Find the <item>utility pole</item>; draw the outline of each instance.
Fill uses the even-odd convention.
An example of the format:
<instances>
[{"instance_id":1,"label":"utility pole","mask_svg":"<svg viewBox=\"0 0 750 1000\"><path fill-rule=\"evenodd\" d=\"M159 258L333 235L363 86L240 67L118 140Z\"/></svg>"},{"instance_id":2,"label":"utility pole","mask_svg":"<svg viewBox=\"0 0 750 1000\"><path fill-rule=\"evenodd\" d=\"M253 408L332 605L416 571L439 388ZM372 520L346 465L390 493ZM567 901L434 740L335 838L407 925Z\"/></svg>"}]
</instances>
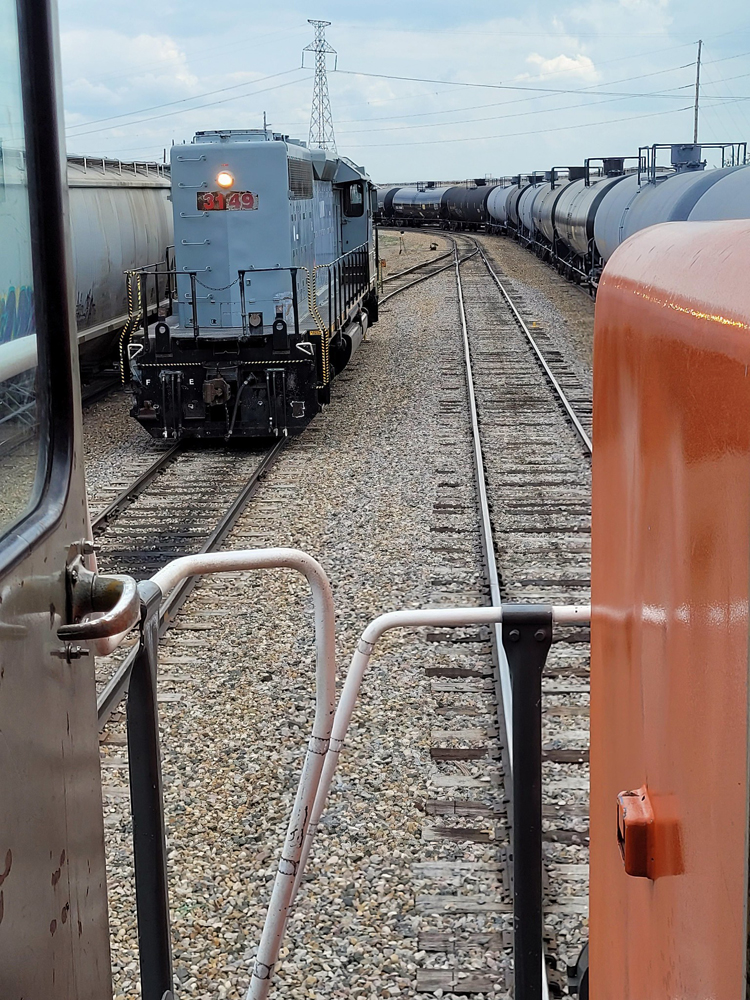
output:
<instances>
[{"instance_id":1,"label":"utility pole","mask_svg":"<svg viewBox=\"0 0 750 1000\"><path fill-rule=\"evenodd\" d=\"M694 144L698 144L698 129L699 107L700 85L700 74L701 62L702 40L698 40L698 46L696 68L695 101L694 108L694 135L693 140Z\"/></svg>"},{"instance_id":2,"label":"utility pole","mask_svg":"<svg viewBox=\"0 0 750 1000\"><path fill-rule=\"evenodd\" d=\"M315 30L315 40L303 49L302 64L304 68L304 53L309 51L315 53L315 77L310 124L309 145L336 152L336 147L332 114L328 90L326 60L327 54L337 55L336 50L332 48L325 38L325 29L332 22L321 20L307 19ZM338 61L334 65L335 70Z\"/></svg>"}]
</instances>

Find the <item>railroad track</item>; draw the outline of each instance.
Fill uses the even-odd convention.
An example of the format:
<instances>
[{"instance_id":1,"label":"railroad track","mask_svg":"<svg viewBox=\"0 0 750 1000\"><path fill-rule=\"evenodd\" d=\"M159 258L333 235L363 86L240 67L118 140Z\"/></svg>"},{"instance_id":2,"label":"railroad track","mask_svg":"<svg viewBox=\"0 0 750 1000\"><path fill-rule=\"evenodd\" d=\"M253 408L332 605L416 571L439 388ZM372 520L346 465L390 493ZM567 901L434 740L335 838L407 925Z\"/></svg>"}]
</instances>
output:
<instances>
[{"instance_id":1,"label":"railroad track","mask_svg":"<svg viewBox=\"0 0 750 1000\"><path fill-rule=\"evenodd\" d=\"M484 468L484 521L489 523L489 556L484 560L497 568L497 589L505 601L551 600L557 603L585 603L584 587L571 594L559 565L554 575L559 593L539 582L554 564L548 556L549 542L564 540L546 520L545 502L553 496L548 480L563 488L573 480L560 472L548 473L546 447L535 436L535 452L527 459L528 433L534 418L560 452L572 449L569 466L587 469L583 446L577 444L568 415L549 389L549 380L491 276L472 238L463 235L451 265L462 282L463 308L476 413L474 432L466 419L467 384L455 335L455 321L440 303L431 317L441 331L439 351L432 335L423 348L434 351L430 368L437 383L435 409L426 412L438 415L424 442L433 446L430 451L434 482L420 486L429 495L425 507L429 544L419 568L430 601L450 606L487 603L489 586L482 572L482 552L475 499L476 488L467 470L475 440L480 442ZM491 634L486 628L436 631L425 635L426 648L421 655L427 677L428 717L433 720L428 735L425 794L419 802L421 834L399 837L400 851L408 850L409 865L393 858L399 886L413 878L413 897L399 919L384 915L399 906L395 897L372 915L401 945L416 937L411 971L401 970L410 989L416 964L416 991L491 995L497 988L504 992L511 984L512 925L507 790L503 775L503 720L498 718ZM545 813L548 886L547 895L548 951L553 959L572 961L583 941L583 914L572 912L585 892L585 818L570 811L583 806L577 789L584 784L585 765L570 763L571 751L581 751L584 741L561 725L577 717L587 698L586 633L579 629L558 630L545 681ZM244 623L224 634L220 664L213 653L199 654L201 631L212 627L221 637L223 621L237 605L236 585L233 580L202 589L187 631L175 631L168 641L165 679L178 690L161 694L166 703L163 722L173 740L180 740L183 712L203 726L201 740L192 735L173 753L168 785L175 788L175 826L170 836L186 850L190 835L181 828L182 795L196 796L192 786L199 776L196 761L211 760L210 772L231 773L234 739L220 721L236 700L226 698L222 678L233 677L234 662L246 655L248 641L258 641L258 626ZM332 503L328 484L317 501L315 491L302 488L312 460L336 484L338 471L330 467L330 436L334 423L315 428L289 456L293 473L275 485L280 494L263 513L268 521L233 539L239 545L273 544L288 528L288 502L304 497L308 520L296 528L295 540L306 532L319 544L320 527ZM263 672L261 659L250 686L253 726L264 725L257 698L275 721L280 712L287 726L299 726L306 695L279 690L270 702L264 692L276 683L273 671ZM121 774L126 764L121 722L112 721L103 750L108 775ZM119 838L127 839L126 789L117 780L109 792L107 822ZM393 770L399 757L390 758L404 727L399 723L381 748L379 731L371 734L381 772ZM265 850L268 844L264 817L269 812L264 800L256 802L250 831L238 828L229 839L250 833ZM103 534L103 541L127 518L147 509L141 505L153 495L151 487L125 509ZM353 843L337 828L335 812L326 836L339 845L336 855L343 856ZM356 829L365 856L372 854L378 844L364 826ZM389 575L375 577L378 609L393 584ZM348 508L349 470L338 485L340 504L355 515L359 507ZM179 469L183 455L162 475L156 474L157 493L167 490L172 468ZM563 358L547 360L560 386L567 377ZM335 974L359 989L355 962ZM254 776L249 787L257 785L266 750L251 758ZM533 335L544 357L552 342L536 327ZM287 679L285 660L283 683L305 689L299 678ZM172 772L187 760L182 786ZM265 657L273 647L273 635L262 637ZM496 462L496 451L506 451L507 469ZM587 548L575 556L587 573ZM425 756L417 743L407 749L416 758ZM571 540L589 543L584 527ZM516 438L511 437L512 427L519 423L519 411L524 417ZM341 443L351 443L351 434L339 429ZM355 897L361 886L350 886L343 894ZM428 400L434 377L421 388ZM242 591L252 607L252 584ZM327 877L318 881L317 892L326 892ZM394 976L391 967L380 969L380 976ZM207 739L214 750L197 752ZM219 787L212 780L206 785L213 795ZM326 530L327 544L333 545L330 525ZM468 257L458 270L455 257ZM355 548L348 556L354 561L361 554ZM328 948L330 940L322 929L322 942ZM200 899L210 891L201 884ZM410 656L402 668L413 669ZM497 371L506 356L503 376ZM576 386L565 383L572 397ZM243 745L242 767L248 766ZM370 883L362 890L369 900ZM524 320L522 304L514 303ZM299 928L292 935L300 945ZM311 951L305 963L315 964ZM330 890L331 899L343 889ZM119 855L112 864L123 866ZM374 870L392 862L378 862Z\"/></svg>"},{"instance_id":2,"label":"railroad track","mask_svg":"<svg viewBox=\"0 0 750 1000\"><path fill-rule=\"evenodd\" d=\"M250 452L202 449L189 451L179 444L167 449L141 471L137 478L102 509L92 522L99 548L98 565L103 572L125 573L140 579L150 577L170 560L181 555L214 551L218 549L257 490L262 478L276 460L287 439L279 438L273 445ZM131 645L97 661L98 715L100 728L104 727L126 693L136 645ZM172 592L161 608L159 634L163 636L197 581L190 578Z\"/></svg>"},{"instance_id":3,"label":"railroad track","mask_svg":"<svg viewBox=\"0 0 750 1000\"><path fill-rule=\"evenodd\" d=\"M477 252L462 262L453 254L463 339L476 477L476 493L490 603L585 604L589 602L590 440L591 401L586 389L541 326L529 327L524 312L478 243ZM573 963L586 938L588 811L588 630L558 627L545 669L543 699L543 806L546 874L545 917L548 975L558 988L564 987L565 965ZM492 637L497 674L498 733L505 749L512 702L511 682L498 627ZM512 861L501 817L498 847L509 877ZM507 780L512 772L512 762L504 748L503 768Z\"/></svg>"},{"instance_id":4,"label":"railroad track","mask_svg":"<svg viewBox=\"0 0 750 1000\"><path fill-rule=\"evenodd\" d=\"M217 520L215 506L221 507L222 490L237 476L237 464L230 457L214 455L210 460L212 467L206 475L187 466L185 449L180 444L167 448L151 460L145 455L136 478L111 496L93 502L92 529L100 547L100 565L103 571L125 573L140 578L151 576L169 560L183 554L212 551L218 548L255 492L261 477L270 468L286 439L281 439L271 450L263 455L234 500L227 507L213 531L204 526ZM103 729L125 694L135 654L135 645L123 656L121 651L98 661L97 672L99 726ZM453 266L453 262L443 263L457 252L458 239L445 237L452 246L446 253L391 276L398 284L380 303ZM170 596L161 611L160 638L195 585L194 581L187 581Z\"/></svg>"},{"instance_id":5,"label":"railroad track","mask_svg":"<svg viewBox=\"0 0 750 1000\"><path fill-rule=\"evenodd\" d=\"M104 372L90 377L88 381L84 382L81 386L81 401L84 408L90 406L109 395L115 389L122 385L119 373Z\"/></svg>"},{"instance_id":6,"label":"railroad track","mask_svg":"<svg viewBox=\"0 0 750 1000\"><path fill-rule=\"evenodd\" d=\"M472 254L477 252L476 246L473 241L461 236L455 237L435 232L438 237L450 243L450 249L431 259L419 263L389 276L383 280L383 286L389 285L386 295L381 295L379 302L381 306L399 294L426 281L431 278L454 267L453 258L460 241L462 241L461 250L468 249Z\"/></svg>"}]
</instances>

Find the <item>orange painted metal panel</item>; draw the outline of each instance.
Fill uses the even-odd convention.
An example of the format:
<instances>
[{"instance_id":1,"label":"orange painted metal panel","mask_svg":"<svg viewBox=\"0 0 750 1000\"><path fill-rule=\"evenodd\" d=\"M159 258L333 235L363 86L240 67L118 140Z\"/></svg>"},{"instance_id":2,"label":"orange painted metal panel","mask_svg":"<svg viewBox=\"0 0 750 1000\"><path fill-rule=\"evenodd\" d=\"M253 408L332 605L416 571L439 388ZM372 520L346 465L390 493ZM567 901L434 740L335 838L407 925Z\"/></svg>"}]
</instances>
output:
<instances>
[{"instance_id":1,"label":"orange painted metal panel","mask_svg":"<svg viewBox=\"0 0 750 1000\"><path fill-rule=\"evenodd\" d=\"M634 235L617 250L606 267L597 300L595 337L592 579L590 996L598 1000L742 1000L745 996L748 804L748 596L750 581L750 222L664 224ZM627 875L620 850L629 808L630 866L652 877Z\"/></svg>"}]
</instances>

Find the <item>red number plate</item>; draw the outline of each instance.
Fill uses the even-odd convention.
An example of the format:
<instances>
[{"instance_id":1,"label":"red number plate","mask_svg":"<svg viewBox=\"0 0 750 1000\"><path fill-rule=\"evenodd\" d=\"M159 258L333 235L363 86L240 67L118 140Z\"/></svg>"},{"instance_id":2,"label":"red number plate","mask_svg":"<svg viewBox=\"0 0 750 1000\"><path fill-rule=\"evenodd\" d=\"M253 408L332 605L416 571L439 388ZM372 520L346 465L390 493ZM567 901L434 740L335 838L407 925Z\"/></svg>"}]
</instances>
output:
<instances>
[{"instance_id":1,"label":"red number plate","mask_svg":"<svg viewBox=\"0 0 750 1000\"><path fill-rule=\"evenodd\" d=\"M201 211L233 211L256 210L258 206L258 195L247 191L243 191L217 192L197 192L197 209Z\"/></svg>"}]
</instances>

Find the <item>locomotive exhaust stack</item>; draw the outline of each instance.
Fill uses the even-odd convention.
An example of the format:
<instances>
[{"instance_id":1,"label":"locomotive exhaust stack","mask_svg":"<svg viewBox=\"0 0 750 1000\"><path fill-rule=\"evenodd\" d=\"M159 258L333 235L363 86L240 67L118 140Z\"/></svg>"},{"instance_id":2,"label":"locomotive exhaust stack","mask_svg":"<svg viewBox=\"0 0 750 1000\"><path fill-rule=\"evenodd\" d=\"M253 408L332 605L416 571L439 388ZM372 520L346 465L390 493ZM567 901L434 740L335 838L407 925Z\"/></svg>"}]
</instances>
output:
<instances>
[{"instance_id":1,"label":"locomotive exhaust stack","mask_svg":"<svg viewBox=\"0 0 750 1000\"><path fill-rule=\"evenodd\" d=\"M348 362L361 341L369 321L377 318L376 265L372 223L373 187L364 171L350 162L266 129L199 132L191 145L172 147L172 182L175 235L174 267L163 271L147 268L127 276L138 292L130 297L137 304L153 284L166 283L169 289L169 314L151 328L145 314L134 313L125 352L135 398L132 414L155 437L168 439L250 437L299 433L330 398L330 382Z\"/></svg>"}]
</instances>

